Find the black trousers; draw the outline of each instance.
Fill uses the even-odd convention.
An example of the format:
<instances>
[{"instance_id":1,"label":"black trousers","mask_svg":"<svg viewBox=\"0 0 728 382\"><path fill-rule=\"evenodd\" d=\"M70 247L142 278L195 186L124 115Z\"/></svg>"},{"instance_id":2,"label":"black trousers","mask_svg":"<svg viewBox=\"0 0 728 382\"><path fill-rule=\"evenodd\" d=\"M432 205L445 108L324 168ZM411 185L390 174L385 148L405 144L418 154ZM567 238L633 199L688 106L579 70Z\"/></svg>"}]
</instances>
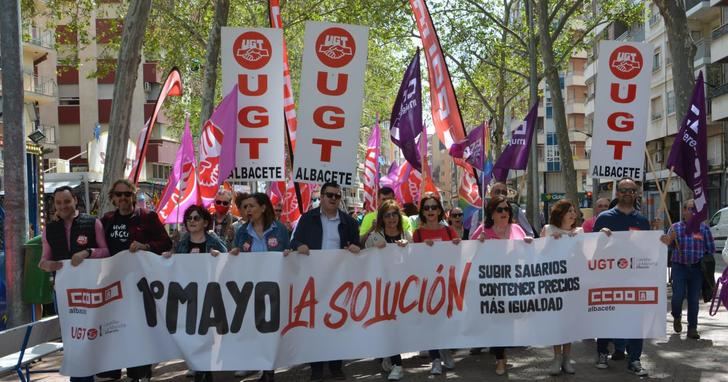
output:
<instances>
[{"instance_id":1,"label":"black trousers","mask_svg":"<svg viewBox=\"0 0 728 382\"><path fill-rule=\"evenodd\" d=\"M141 366L127 368L127 376L131 379L152 378L152 365L143 365ZM112 370L97 374L97 376L102 378L121 379L121 370Z\"/></svg>"},{"instance_id":2,"label":"black trousers","mask_svg":"<svg viewBox=\"0 0 728 382\"><path fill-rule=\"evenodd\" d=\"M325 362L314 362L310 364L312 375L323 375L323 369ZM334 360L328 361L329 371L341 371L343 366L343 360Z\"/></svg>"}]
</instances>

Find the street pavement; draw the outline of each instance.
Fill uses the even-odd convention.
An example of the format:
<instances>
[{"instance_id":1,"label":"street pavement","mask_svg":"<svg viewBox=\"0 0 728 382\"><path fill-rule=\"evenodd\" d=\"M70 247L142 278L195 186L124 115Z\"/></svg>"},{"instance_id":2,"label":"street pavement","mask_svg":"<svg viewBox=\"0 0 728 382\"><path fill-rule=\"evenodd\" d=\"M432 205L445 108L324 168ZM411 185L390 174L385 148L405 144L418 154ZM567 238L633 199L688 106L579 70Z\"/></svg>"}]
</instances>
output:
<instances>
[{"instance_id":1,"label":"street pavement","mask_svg":"<svg viewBox=\"0 0 728 382\"><path fill-rule=\"evenodd\" d=\"M540 380L563 381L627 381L636 380L673 381L728 381L728 311L723 307L715 317L708 314L710 304L701 303L698 329L702 339L694 340L686 338L687 325L685 308L683 314L683 332L678 334L673 331L668 298L666 306L667 330L665 338L645 340L641 365L649 371L649 376L641 378L627 372L627 361L610 361L608 370L595 369L596 344L594 340L586 340L574 343L572 349L577 374L552 377L546 372L553 353L550 348L527 347L507 350L508 370L505 376L497 376L494 371L495 357L486 350L479 355L470 355L467 349L458 350L455 354L456 366L454 370L437 377L429 376L429 358L410 353L404 355L403 366L406 372L402 382L424 381L435 382L455 379L465 381L527 381ZM379 363L372 359L346 361L344 370L350 382L386 381L387 374L382 372ZM185 377L186 366L182 360L174 360L155 365L153 381L186 382L193 379ZM278 370L275 377L278 382L308 381L310 373L307 366L299 366L290 369ZM255 381L259 376L256 372L242 378L234 376L232 372L215 373L215 382ZM45 359L32 367L38 370L58 369L62 358L60 354ZM39 373L32 376L33 381L55 382L68 380L56 373ZM721 274L726 265L716 253L716 278ZM18 381L15 374L0 376L0 382Z\"/></svg>"}]
</instances>

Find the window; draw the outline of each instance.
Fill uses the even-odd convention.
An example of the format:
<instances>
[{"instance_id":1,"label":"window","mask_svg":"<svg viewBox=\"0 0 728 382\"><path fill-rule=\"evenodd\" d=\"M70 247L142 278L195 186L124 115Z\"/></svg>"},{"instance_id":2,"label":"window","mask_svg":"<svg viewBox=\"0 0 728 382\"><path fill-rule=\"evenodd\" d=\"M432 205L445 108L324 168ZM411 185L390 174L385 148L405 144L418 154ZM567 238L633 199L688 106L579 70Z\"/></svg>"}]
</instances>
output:
<instances>
[{"instance_id":1,"label":"window","mask_svg":"<svg viewBox=\"0 0 728 382\"><path fill-rule=\"evenodd\" d=\"M651 100L651 118L653 121L662 118L662 114L663 108L662 101L661 97L657 97Z\"/></svg>"},{"instance_id":2,"label":"window","mask_svg":"<svg viewBox=\"0 0 728 382\"><path fill-rule=\"evenodd\" d=\"M674 91L671 90L666 93L666 103L667 114L669 115L674 113L675 111L675 98Z\"/></svg>"},{"instance_id":3,"label":"window","mask_svg":"<svg viewBox=\"0 0 728 382\"><path fill-rule=\"evenodd\" d=\"M553 117L553 107L551 106L547 106L546 109L546 118L548 119L552 119Z\"/></svg>"},{"instance_id":4,"label":"window","mask_svg":"<svg viewBox=\"0 0 728 382\"><path fill-rule=\"evenodd\" d=\"M660 47L656 48L655 48L653 56L653 72L659 70L661 67L661 48Z\"/></svg>"},{"instance_id":5,"label":"window","mask_svg":"<svg viewBox=\"0 0 728 382\"><path fill-rule=\"evenodd\" d=\"M559 151L557 137L555 133L547 133L546 138L545 160L546 164L546 172L560 172L560 153Z\"/></svg>"}]
</instances>

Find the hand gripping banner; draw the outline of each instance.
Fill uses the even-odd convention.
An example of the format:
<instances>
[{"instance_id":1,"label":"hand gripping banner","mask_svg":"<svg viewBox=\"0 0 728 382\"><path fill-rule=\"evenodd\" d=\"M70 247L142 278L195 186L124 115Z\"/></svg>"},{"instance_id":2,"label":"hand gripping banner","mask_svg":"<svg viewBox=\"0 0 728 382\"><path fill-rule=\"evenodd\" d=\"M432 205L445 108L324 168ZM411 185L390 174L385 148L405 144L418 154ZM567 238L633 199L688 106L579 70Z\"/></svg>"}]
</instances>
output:
<instances>
[{"instance_id":1,"label":"hand gripping banner","mask_svg":"<svg viewBox=\"0 0 728 382\"><path fill-rule=\"evenodd\" d=\"M92 375L98 372L183 358L191 370L264 370L322 360L379 357L424 349L563 344L588 338L665 338L666 247L659 242L660 231L639 232L591 233L570 237L537 239L532 243L505 240L452 242L436 242L431 248L423 244L366 249L356 256L344 250L312 251L310 256L272 252L241 255L177 254L168 259L146 252L120 253L108 259L88 259L75 268L67 263L57 272L56 288L64 346L63 375Z\"/></svg>"}]
</instances>

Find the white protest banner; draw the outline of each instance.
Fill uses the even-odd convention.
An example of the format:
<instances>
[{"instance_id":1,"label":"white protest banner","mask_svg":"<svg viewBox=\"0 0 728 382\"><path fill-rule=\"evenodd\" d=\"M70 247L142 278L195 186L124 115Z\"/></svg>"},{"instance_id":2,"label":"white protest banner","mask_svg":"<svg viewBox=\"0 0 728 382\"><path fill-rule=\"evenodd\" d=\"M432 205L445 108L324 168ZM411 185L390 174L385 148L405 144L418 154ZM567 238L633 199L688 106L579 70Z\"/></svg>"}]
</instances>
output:
<instances>
[{"instance_id":1,"label":"white protest banner","mask_svg":"<svg viewBox=\"0 0 728 382\"><path fill-rule=\"evenodd\" d=\"M222 27L221 46L223 78L223 89L228 89L236 83L238 91L236 161L232 174L233 178L244 181L279 181L285 179L284 171L285 161L283 91L284 84L283 69L283 35L281 29L261 28L236 28Z\"/></svg>"},{"instance_id":2,"label":"white protest banner","mask_svg":"<svg viewBox=\"0 0 728 382\"><path fill-rule=\"evenodd\" d=\"M652 72L652 44L617 41L601 41L599 45L599 60L597 69L599 74L596 85L595 110L591 159L591 176L596 178L617 179L628 177L638 180L643 180L644 155L650 100L650 84Z\"/></svg>"},{"instance_id":3,"label":"white protest banner","mask_svg":"<svg viewBox=\"0 0 728 382\"><path fill-rule=\"evenodd\" d=\"M437 241L431 248L423 244L366 249L356 256L344 250L312 251L310 256L269 252L231 255L179 254L167 259L148 253L123 253L106 260L88 259L76 268L66 263L57 274L56 287L65 353L62 372L67 375L90 375L102 371L183 358L191 370L263 370L321 360L377 357L425 349L562 344L587 338L661 338L665 337L666 247L659 242L660 231L639 232L591 233L570 237L538 239L530 244L518 240L464 241L458 245Z\"/></svg>"},{"instance_id":4,"label":"white protest banner","mask_svg":"<svg viewBox=\"0 0 728 382\"><path fill-rule=\"evenodd\" d=\"M319 184L333 181L345 187L354 186L356 182L357 160L357 149L362 109L364 77L365 73L368 47L368 28L360 26L313 22L308 21L306 25L304 40L304 49L300 87L300 102L295 160L293 172L295 181Z\"/></svg>"}]
</instances>

